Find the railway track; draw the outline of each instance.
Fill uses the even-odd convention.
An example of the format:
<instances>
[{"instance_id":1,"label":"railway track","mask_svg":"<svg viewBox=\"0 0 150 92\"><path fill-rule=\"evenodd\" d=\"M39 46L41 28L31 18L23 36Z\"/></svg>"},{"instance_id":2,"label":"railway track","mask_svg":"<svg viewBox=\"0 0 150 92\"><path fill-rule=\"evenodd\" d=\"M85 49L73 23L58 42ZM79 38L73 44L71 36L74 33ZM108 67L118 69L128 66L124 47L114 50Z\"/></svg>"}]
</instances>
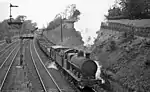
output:
<instances>
[{"instance_id":1,"label":"railway track","mask_svg":"<svg viewBox=\"0 0 150 92\"><path fill-rule=\"evenodd\" d=\"M3 49L7 46L9 45L6 43L2 43L4 44L0 44L0 52L4 50Z\"/></svg>"},{"instance_id":2,"label":"railway track","mask_svg":"<svg viewBox=\"0 0 150 92\"><path fill-rule=\"evenodd\" d=\"M18 48L18 45L15 45L11 47L8 49L4 51L6 52L3 52L0 56L0 67L2 67L2 65L8 57L9 56L10 56L13 51L17 46Z\"/></svg>"},{"instance_id":3,"label":"railway track","mask_svg":"<svg viewBox=\"0 0 150 92\"><path fill-rule=\"evenodd\" d=\"M35 68L31 55L30 43L26 46L25 47L25 51L24 55L25 61L25 68L26 74L30 84L32 84L32 87L29 89L32 90L32 92L42 92L43 90L41 82L39 79L39 76L36 70L36 66Z\"/></svg>"},{"instance_id":4,"label":"railway track","mask_svg":"<svg viewBox=\"0 0 150 92\"><path fill-rule=\"evenodd\" d=\"M32 44L34 44L32 41L30 47L32 59L35 67L36 69L36 71L39 77L40 82L44 91L45 92L52 92L50 91L55 92L63 92L63 90L62 85L61 87L57 81L56 83L56 81L45 66L43 62L39 56L39 55L36 50L34 45Z\"/></svg>"},{"instance_id":5,"label":"railway track","mask_svg":"<svg viewBox=\"0 0 150 92\"><path fill-rule=\"evenodd\" d=\"M37 53L40 55L38 55L40 59L41 57L41 60L46 67L48 71L53 77L57 84L58 82L60 87L61 86L62 89L67 92L81 92L79 90L72 85L71 84L71 83L67 81L69 80L66 80L65 76L62 74L60 70L54 68L57 67L52 65L55 63L52 62L50 58L47 57L43 51L41 51L41 50L35 40L34 44L34 48L35 48Z\"/></svg>"},{"instance_id":6,"label":"railway track","mask_svg":"<svg viewBox=\"0 0 150 92\"><path fill-rule=\"evenodd\" d=\"M0 60L3 56L4 58L6 54L12 52L10 51L14 48L19 44L17 43L14 44L4 49L0 52Z\"/></svg>"},{"instance_id":7,"label":"railway track","mask_svg":"<svg viewBox=\"0 0 150 92\"><path fill-rule=\"evenodd\" d=\"M13 90L17 87L14 87L14 84L17 84L16 80L19 80L17 79L16 78L18 74L15 73L19 72L16 70L19 68L18 65L20 62L20 58L19 60L20 55L19 51L20 49L18 44L17 47L16 45L14 49L11 49L13 50L9 53L8 53L9 55L4 59L6 60L2 60L0 66L0 75L1 73L0 80L0 92L8 92L12 91L10 92L15 91ZM20 78L20 75L19 76Z\"/></svg>"},{"instance_id":8,"label":"railway track","mask_svg":"<svg viewBox=\"0 0 150 92\"><path fill-rule=\"evenodd\" d=\"M3 44L5 45L1 48L4 48L0 50L0 56L3 52L4 54L7 50L8 49L11 47L12 47L17 44L18 44L18 41L14 41L16 42L11 42L13 43L6 45L8 44Z\"/></svg>"},{"instance_id":9,"label":"railway track","mask_svg":"<svg viewBox=\"0 0 150 92\"><path fill-rule=\"evenodd\" d=\"M11 73L12 67L15 63L15 60L18 54L19 49L17 45L16 48L11 51L11 52L3 62L0 67L0 75L1 73L0 80L0 85L1 83L0 87L0 91L2 92L6 92L7 88L5 87L7 84L8 79L6 78L8 78L10 74L8 73Z\"/></svg>"}]
</instances>

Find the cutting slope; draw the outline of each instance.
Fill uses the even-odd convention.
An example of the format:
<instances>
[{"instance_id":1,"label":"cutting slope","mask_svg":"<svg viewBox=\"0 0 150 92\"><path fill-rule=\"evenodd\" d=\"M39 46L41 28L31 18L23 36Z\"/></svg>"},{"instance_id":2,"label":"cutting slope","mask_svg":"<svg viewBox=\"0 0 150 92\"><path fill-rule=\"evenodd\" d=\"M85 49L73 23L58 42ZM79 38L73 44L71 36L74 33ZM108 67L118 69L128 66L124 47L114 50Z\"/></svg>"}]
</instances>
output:
<instances>
[{"instance_id":1,"label":"cutting slope","mask_svg":"<svg viewBox=\"0 0 150 92\"><path fill-rule=\"evenodd\" d=\"M136 36L130 37L126 37L124 36L124 32L119 32L115 30L110 30L101 28L98 33L98 38L96 39L95 44L93 47L93 55L94 59L96 59L100 61L100 62L106 70L112 71L115 75L114 79L115 78L118 81L125 87L131 88L132 89L136 91L134 92L150 92L150 67L150 62L149 55L150 51L149 44L150 39L143 37ZM121 92L119 91L115 90L115 92Z\"/></svg>"},{"instance_id":2,"label":"cutting slope","mask_svg":"<svg viewBox=\"0 0 150 92\"><path fill-rule=\"evenodd\" d=\"M69 29L65 28L62 29L63 37L63 42L61 42L61 33L60 26L58 27L57 28L53 30L49 30L46 32L44 32L44 35L50 40L57 44L61 44L67 46L79 46L84 44L84 41L83 43L82 38L80 32L75 30L74 28Z\"/></svg>"}]
</instances>

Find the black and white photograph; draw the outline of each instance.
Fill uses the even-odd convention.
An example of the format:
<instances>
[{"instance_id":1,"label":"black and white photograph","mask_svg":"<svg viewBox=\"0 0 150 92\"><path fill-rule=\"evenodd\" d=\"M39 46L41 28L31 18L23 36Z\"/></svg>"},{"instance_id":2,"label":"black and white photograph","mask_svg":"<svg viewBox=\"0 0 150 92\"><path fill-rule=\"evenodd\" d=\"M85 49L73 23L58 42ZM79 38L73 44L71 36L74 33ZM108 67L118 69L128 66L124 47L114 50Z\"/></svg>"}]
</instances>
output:
<instances>
[{"instance_id":1,"label":"black and white photograph","mask_svg":"<svg viewBox=\"0 0 150 92\"><path fill-rule=\"evenodd\" d=\"M150 92L150 0L0 0L0 92Z\"/></svg>"}]
</instances>

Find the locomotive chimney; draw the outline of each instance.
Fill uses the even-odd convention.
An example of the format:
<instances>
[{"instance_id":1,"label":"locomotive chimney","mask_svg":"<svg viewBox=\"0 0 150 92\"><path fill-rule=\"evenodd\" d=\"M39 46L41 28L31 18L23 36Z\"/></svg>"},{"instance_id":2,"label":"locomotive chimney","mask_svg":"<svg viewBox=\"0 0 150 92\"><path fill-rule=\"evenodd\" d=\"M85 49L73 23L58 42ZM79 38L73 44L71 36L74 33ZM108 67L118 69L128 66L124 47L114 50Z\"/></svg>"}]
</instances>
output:
<instances>
[{"instance_id":1,"label":"locomotive chimney","mask_svg":"<svg viewBox=\"0 0 150 92\"><path fill-rule=\"evenodd\" d=\"M84 56L84 52L83 51L79 51L78 53L78 57L83 57Z\"/></svg>"},{"instance_id":2,"label":"locomotive chimney","mask_svg":"<svg viewBox=\"0 0 150 92\"><path fill-rule=\"evenodd\" d=\"M85 53L85 57L88 58L90 58L90 53Z\"/></svg>"}]
</instances>

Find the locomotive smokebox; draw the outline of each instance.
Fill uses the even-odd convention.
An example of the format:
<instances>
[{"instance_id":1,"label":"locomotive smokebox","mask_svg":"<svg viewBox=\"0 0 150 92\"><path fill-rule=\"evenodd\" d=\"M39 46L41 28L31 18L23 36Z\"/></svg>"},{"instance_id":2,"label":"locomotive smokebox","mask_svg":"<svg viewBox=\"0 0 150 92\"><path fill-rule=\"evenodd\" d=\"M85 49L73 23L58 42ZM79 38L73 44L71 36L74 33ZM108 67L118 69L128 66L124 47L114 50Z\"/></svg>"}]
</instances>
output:
<instances>
[{"instance_id":1,"label":"locomotive smokebox","mask_svg":"<svg viewBox=\"0 0 150 92\"><path fill-rule=\"evenodd\" d=\"M97 69L98 68L95 62L92 61L94 60L86 60L83 64L81 69L85 75L86 76L95 76Z\"/></svg>"},{"instance_id":2,"label":"locomotive smokebox","mask_svg":"<svg viewBox=\"0 0 150 92\"><path fill-rule=\"evenodd\" d=\"M76 64L76 68L77 66L82 72L84 77L85 76L95 76L95 74L97 70L97 68L98 68L96 64L93 60L83 57L79 57L75 55L75 57L74 55L71 59L71 61L75 66Z\"/></svg>"}]
</instances>

